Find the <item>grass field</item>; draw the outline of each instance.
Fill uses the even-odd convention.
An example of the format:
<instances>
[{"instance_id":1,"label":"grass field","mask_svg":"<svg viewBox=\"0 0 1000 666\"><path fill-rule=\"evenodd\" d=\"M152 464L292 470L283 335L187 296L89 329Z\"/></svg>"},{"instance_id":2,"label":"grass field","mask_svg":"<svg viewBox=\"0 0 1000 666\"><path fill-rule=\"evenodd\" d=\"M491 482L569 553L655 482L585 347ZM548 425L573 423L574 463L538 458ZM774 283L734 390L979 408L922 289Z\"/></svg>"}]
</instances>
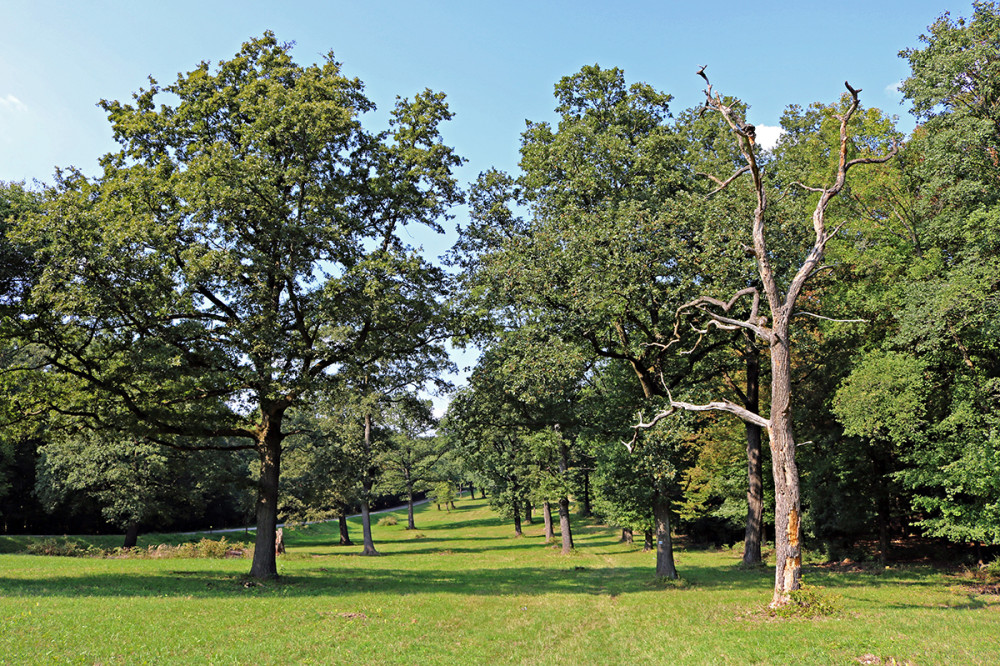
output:
<instances>
[{"instance_id":1,"label":"grass field","mask_svg":"<svg viewBox=\"0 0 1000 666\"><path fill-rule=\"evenodd\" d=\"M280 580L261 584L247 579L248 559L106 559L0 554L0 660L4 663L242 663L483 664L501 663L610 664L848 664L853 663L1000 664L1000 597L981 593L963 577L916 566L848 573L807 566L805 581L841 607L833 617L778 619L763 611L771 595L772 571L739 569L737 552L681 550L677 556L682 581L664 584L653 577L654 555L618 542L614 529L579 523L575 533L577 552L567 557L543 543L540 525L529 526L520 539L480 501L463 501L450 514L421 506L415 532L398 525L373 528L380 558L357 557L360 546L340 547L335 522L286 531L287 555L279 557ZM21 546L21 541L0 539L2 552Z\"/></svg>"}]
</instances>

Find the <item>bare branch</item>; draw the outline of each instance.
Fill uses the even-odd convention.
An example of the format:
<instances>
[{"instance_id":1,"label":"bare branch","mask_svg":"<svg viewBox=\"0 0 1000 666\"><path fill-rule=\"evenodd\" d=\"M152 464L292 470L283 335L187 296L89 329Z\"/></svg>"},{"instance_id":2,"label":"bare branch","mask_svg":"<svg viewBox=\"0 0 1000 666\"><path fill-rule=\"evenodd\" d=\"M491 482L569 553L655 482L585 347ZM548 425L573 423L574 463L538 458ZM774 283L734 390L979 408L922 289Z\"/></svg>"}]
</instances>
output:
<instances>
[{"instance_id":1,"label":"bare branch","mask_svg":"<svg viewBox=\"0 0 1000 666\"><path fill-rule=\"evenodd\" d=\"M751 330L764 341L771 342L772 334L763 324L763 320L759 316L760 295L756 287L748 287L735 293L728 303L708 296L702 296L679 307L676 312L674 335L670 345L679 339L680 324L683 316L691 311L697 311L711 319L702 329L691 324L692 330L703 336L707 333L710 326L714 326L723 330L734 330L741 328ZM737 320L712 311L709 307L719 308L724 312L729 312L740 298L747 295L753 295L751 311L746 320ZM698 346L699 339L688 353Z\"/></svg>"},{"instance_id":2,"label":"bare branch","mask_svg":"<svg viewBox=\"0 0 1000 666\"><path fill-rule=\"evenodd\" d=\"M860 164L877 164L886 163L899 153L900 147L898 143L892 146L889 153L883 156L879 157L857 158L846 163L845 170Z\"/></svg>"},{"instance_id":3,"label":"bare branch","mask_svg":"<svg viewBox=\"0 0 1000 666\"><path fill-rule=\"evenodd\" d=\"M696 172L696 175L701 175L709 178L720 186L706 194L706 197L710 197L725 189L730 184L740 176L750 171L750 165L745 165L724 181L719 178L707 173L700 172Z\"/></svg>"},{"instance_id":4,"label":"bare branch","mask_svg":"<svg viewBox=\"0 0 1000 666\"><path fill-rule=\"evenodd\" d=\"M798 181L791 183L791 184L805 190L818 193L822 193L826 191L824 188L820 188L807 186L802 183Z\"/></svg>"},{"instance_id":5,"label":"bare branch","mask_svg":"<svg viewBox=\"0 0 1000 666\"><path fill-rule=\"evenodd\" d=\"M656 413L650 421L644 422L641 412L638 416L638 423L632 426L634 431L633 438L628 442L620 442L632 453L640 431L650 429L663 419L673 415L679 410L692 411L721 411L731 413L746 421L766 429L770 429L770 421L744 407L727 400L716 401L701 405L694 404L683 401L674 400L668 388L664 387L666 389L669 407Z\"/></svg>"},{"instance_id":6,"label":"bare branch","mask_svg":"<svg viewBox=\"0 0 1000 666\"><path fill-rule=\"evenodd\" d=\"M754 424L766 429L770 428L770 421L757 414L750 411L744 407L735 404L727 400L711 402L703 405L695 405L687 402L671 400L671 407L676 408L683 409L687 411L722 411L731 413L750 423Z\"/></svg>"},{"instance_id":7,"label":"bare branch","mask_svg":"<svg viewBox=\"0 0 1000 666\"><path fill-rule=\"evenodd\" d=\"M868 320L864 319L840 319L823 316L811 312L799 310L793 313L792 317L803 315L823 320L844 323L868 323Z\"/></svg>"}]
</instances>

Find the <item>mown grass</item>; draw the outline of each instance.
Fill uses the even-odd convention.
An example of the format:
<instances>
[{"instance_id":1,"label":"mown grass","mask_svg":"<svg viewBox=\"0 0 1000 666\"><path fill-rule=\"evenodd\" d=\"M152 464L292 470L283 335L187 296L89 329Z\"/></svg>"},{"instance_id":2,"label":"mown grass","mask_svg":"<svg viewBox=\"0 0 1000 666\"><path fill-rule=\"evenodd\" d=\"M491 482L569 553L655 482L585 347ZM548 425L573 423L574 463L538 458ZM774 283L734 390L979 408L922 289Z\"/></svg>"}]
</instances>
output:
<instances>
[{"instance_id":1,"label":"mown grass","mask_svg":"<svg viewBox=\"0 0 1000 666\"><path fill-rule=\"evenodd\" d=\"M248 560L189 559L141 560L0 555L0 660L10 663L326 663L423 664L470 663L849 664L863 658L923 664L996 663L1000 660L1000 597L982 594L959 577L923 566L845 573L810 567L805 578L818 593L836 599L840 611L831 617L779 619L764 613L773 581L770 570L741 570L736 552L681 550L677 558L683 580L664 583L653 578L653 555L617 542L615 531L594 524L576 527L577 552L567 557L542 542L540 525L527 526L525 538L515 538L481 501L463 501L450 514L421 506L415 532L404 525L373 527L380 558L359 557L360 546L340 547L335 523L285 531L288 554L279 558L280 580L263 584L247 579Z\"/></svg>"}]
</instances>

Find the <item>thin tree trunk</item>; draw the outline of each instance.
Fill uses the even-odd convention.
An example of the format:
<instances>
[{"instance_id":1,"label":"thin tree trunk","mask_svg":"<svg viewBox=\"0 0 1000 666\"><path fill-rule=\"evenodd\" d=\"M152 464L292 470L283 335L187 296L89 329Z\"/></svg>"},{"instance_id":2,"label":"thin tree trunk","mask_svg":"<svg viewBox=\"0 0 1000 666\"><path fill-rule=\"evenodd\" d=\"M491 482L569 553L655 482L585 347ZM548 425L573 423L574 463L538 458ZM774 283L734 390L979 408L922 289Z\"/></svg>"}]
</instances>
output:
<instances>
[{"instance_id":1,"label":"thin tree trunk","mask_svg":"<svg viewBox=\"0 0 1000 666\"><path fill-rule=\"evenodd\" d=\"M533 507L530 501L526 499L524 502L525 522L530 525L534 524L533 517L532 513Z\"/></svg>"},{"instance_id":2,"label":"thin tree trunk","mask_svg":"<svg viewBox=\"0 0 1000 666\"><path fill-rule=\"evenodd\" d=\"M133 520L128 523L124 538L123 549L129 549L134 548L137 544L137 540L139 531L138 526L138 521Z\"/></svg>"},{"instance_id":3,"label":"thin tree trunk","mask_svg":"<svg viewBox=\"0 0 1000 666\"><path fill-rule=\"evenodd\" d=\"M374 482L369 472L366 470L362 481L363 493L361 504L363 535L363 549L361 555L366 556L380 556L374 545L371 533L371 525L369 499ZM370 458L372 447L372 420L371 415L366 413L364 419L364 442L366 457Z\"/></svg>"},{"instance_id":4,"label":"thin tree trunk","mask_svg":"<svg viewBox=\"0 0 1000 666\"><path fill-rule=\"evenodd\" d=\"M646 528L644 531L644 543L643 552L647 552L653 549L653 528Z\"/></svg>"},{"instance_id":5,"label":"thin tree trunk","mask_svg":"<svg viewBox=\"0 0 1000 666\"><path fill-rule=\"evenodd\" d=\"M381 554L375 548L372 537L369 504L368 499L364 498L361 503L361 510L363 533L363 549L360 555L367 556L377 556Z\"/></svg>"},{"instance_id":6,"label":"thin tree trunk","mask_svg":"<svg viewBox=\"0 0 1000 666\"><path fill-rule=\"evenodd\" d=\"M474 500L475 498L475 488L474 484L470 480L469 485L470 499Z\"/></svg>"},{"instance_id":7,"label":"thin tree trunk","mask_svg":"<svg viewBox=\"0 0 1000 666\"><path fill-rule=\"evenodd\" d=\"M554 539L553 520L552 521L551 504L546 500L543 504L543 514L545 543L548 544Z\"/></svg>"},{"instance_id":8,"label":"thin tree trunk","mask_svg":"<svg viewBox=\"0 0 1000 666\"><path fill-rule=\"evenodd\" d=\"M880 550L879 559L882 564L889 560L891 544L889 536L890 508L890 495L886 480L887 466L877 452L873 452L873 462L877 489L876 498L876 505Z\"/></svg>"},{"instance_id":9,"label":"thin tree trunk","mask_svg":"<svg viewBox=\"0 0 1000 666\"><path fill-rule=\"evenodd\" d=\"M519 503L516 499L512 501L513 515L513 519L515 532L515 536L519 537L523 536Z\"/></svg>"},{"instance_id":10,"label":"thin tree trunk","mask_svg":"<svg viewBox=\"0 0 1000 666\"><path fill-rule=\"evenodd\" d=\"M485 489L481 487L480 491L481 496L480 499L485 501L486 497Z\"/></svg>"},{"instance_id":11,"label":"thin tree trunk","mask_svg":"<svg viewBox=\"0 0 1000 666\"><path fill-rule=\"evenodd\" d=\"M560 497L558 503L559 507L560 529L561 530L562 554L570 554L574 547L570 524L569 505L569 499L566 497Z\"/></svg>"},{"instance_id":12,"label":"thin tree trunk","mask_svg":"<svg viewBox=\"0 0 1000 666\"><path fill-rule=\"evenodd\" d=\"M408 517L407 530L415 530L414 509L414 503L412 485L408 487L407 503L408 513Z\"/></svg>"},{"instance_id":13,"label":"thin tree trunk","mask_svg":"<svg viewBox=\"0 0 1000 666\"><path fill-rule=\"evenodd\" d=\"M567 496L563 496L558 499L562 549L562 554L570 554L574 546L571 531L569 513L569 500ZM560 454L559 465L559 472L564 481L567 481L568 469L568 454L566 444L557 424L555 428L559 439L559 450Z\"/></svg>"},{"instance_id":14,"label":"thin tree trunk","mask_svg":"<svg viewBox=\"0 0 1000 666\"><path fill-rule=\"evenodd\" d=\"M251 578L268 579L277 578L276 559L274 545L276 536L278 492L282 435L281 430L282 413L274 415L265 414L262 430L257 449L260 460L260 474L258 482L258 497L256 509L257 525L254 554L250 574Z\"/></svg>"},{"instance_id":15,"label":"thin tree trunk","mask_svg":"<svg viewBox=\"0 0 1000 666\"><path fill-rule=\"evenodd\" d=\"M743 564L749 566L759 565L762 560L761 553L763 510L763 486L762 451L761 444L762 430L759 425L745 421L746 438L748 481L747 499L748 503ZM753 340L748 340L746 352L746 408L754 414L759 414L759 394L760 360L759 350L754 344Z\"/></svg>"},{"instance_id":16,"label":"thin tree trunk","mask_svg":"<svg viewBox=\"0 0 1000 666\"><path fill-rule=\"evenodd\" d=\"M678 577L674 561L672 546L672 539L670 531L670 499L657 492L654 502L654 515L656 534L656 576L674 579Z\"/></svg>"},{"instance_id":17,"label":"thin tree trunk","mask_svg":"<svg viewBox=\"0 0 1000 666\"><path fill-rule=\"evenodd\" d=\"M338 517L340 536L340 546L353 546L348 530L348 525L346 516L342 514Z\"/></svg>"}]
</instances>

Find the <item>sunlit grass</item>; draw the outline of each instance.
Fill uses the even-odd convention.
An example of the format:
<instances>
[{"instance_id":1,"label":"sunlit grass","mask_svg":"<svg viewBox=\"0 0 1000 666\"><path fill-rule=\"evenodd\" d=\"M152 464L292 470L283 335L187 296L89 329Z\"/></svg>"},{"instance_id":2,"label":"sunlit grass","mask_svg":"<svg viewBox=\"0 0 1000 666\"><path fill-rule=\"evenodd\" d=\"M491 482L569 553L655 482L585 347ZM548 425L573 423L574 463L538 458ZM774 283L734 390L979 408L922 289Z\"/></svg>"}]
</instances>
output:
<instances>
[{"instance_id":1,"label":"sunlit grass","mask_svg":"<svg viewBox=\"0 0 1000 666\"><path fill-rule=\"evenodd\" d=\"M465 501L449 514L424 505L417 515L417 530L405 531L404 524L373 528L381 558L359 557L360 546L340 547L336 523L286 530L288 554L279 558L280 580L261 584L245 577L250 561L201 559L125 560L1 555L0 563L0 655L8 662L70 661L76 663L494 663L773 663L777 664L856 663L863 655L921 664L996 663L1000 652L1000 599L982 595L958 579L928 568L894 568L871 573L835 573L808 568L806 580L822 593L839 595L841 612L833 617L781 620L764 613L774 575L768 570L743 571L736 552L681 550L677 557L682 581L663 583L653 576L653 555L618 542L615 530L590 524L576 526L577 552L567 557L543 543L541 525L528 526L520 539L480 501ZM359 525L352 523L352 537L360 538Z\"/></svg>"}]
</instances>

